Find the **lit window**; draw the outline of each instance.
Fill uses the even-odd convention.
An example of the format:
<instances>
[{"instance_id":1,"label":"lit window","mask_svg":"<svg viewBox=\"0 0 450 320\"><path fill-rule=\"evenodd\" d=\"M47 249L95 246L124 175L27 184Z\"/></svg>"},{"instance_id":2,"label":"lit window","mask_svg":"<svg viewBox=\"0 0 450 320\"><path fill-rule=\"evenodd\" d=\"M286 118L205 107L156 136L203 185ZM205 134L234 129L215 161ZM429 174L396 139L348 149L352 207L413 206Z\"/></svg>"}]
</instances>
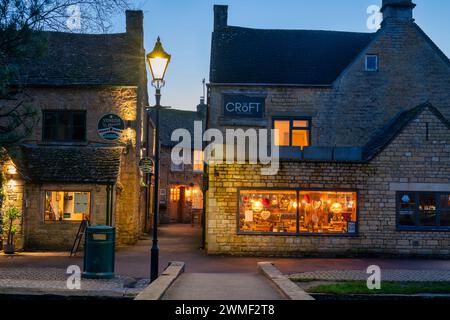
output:
<instances>
[{"instance_id":1,"label":"lit window","mask_svg":"<svg viewBox=\"0 0 450 320\"><path fill-rule=\"evenodd\" d=\"M174 187L170 189L170 198L172 202L176 202L180 200L180 188L176 187Z\"/></svg>"},{"instance_id":2,"label":"lit window","mask_svg":"<svg viewBox=\"0 0 450 320\"><path fill-rule=\"evenodd\" d=\"M203 151L199 150L195 150L194 152L194 156L193 171L195 172L199 172L203 173L204 169L204 156Z\"/></svg>"},{"instance_id":3,"label":"lit window","mask_svg":"<svg viewBox=\"0 0 450 320\"><path fill-rule=\"evenodd\" d=\"M302 148L310 146L310 120L274 120L274 129L278 130L278 135L275 140L275 145L282 147L289 147L289 146Z\"/></svg>"},{"instance_id":4,"label":"lit window","mask_svg":"<svg viewBox=\"0 0 450 320\"><path fill-rule=\"evenodd\" d=\"M356 233L357 210L356 205L356 193L352 192L318 192L302 191L300 194L300 233L307 233L335 234L348 233Z\"/></svg>"},{"instance_id":5,"label":"lit window","mask_svg":"<svg viewBox=\"0 0 450 320\"><path fill-rule=\"evenodd\" d=\"M431 230L438 229L450 230L450 193L418 192L397 192L397 222L399 230Z\"/></svg>"},{"instance_id":6,"label":"lit window","mask_svg":"<svg viewBox=\"0 0 450 320\"><path fill-rule=\"evenodd\" d=\"M192 203L192 208L195 209L202 209L203 207L203 194L201 190L198 186L196 186L191 189L188 189L186 192L186 199L187 201Z\"/></svg>"},{"instance_id":7,"label":"lit window","mask_svg":"<svg viewBox=\"0 0 450 320\"><path fill-rule=\"evenodd\" d=\"M239 192L239 231L246 233L324 234L355 234L357 230L357 201L355 192L313 191L271 191L250 190Z\"/></svg>"},{"instance_id":8,"label":"lit window","mask_svg":"<svg viewBox=\"0 0 450 320\"><path fill-rule=\"evenodd\" d=\"M367 55L365 61L365 70L371 72L379 71L378 70L379 67L378 62L378 56L376 55Z\"/></svg>"},{"instance_id":9,"label":"lit window","mask_svg":"<svg viewBox=\"0 0 450 320\"><path fill-rule=\"evenodd\" d=\"M89 220L90 214L90 192L73 192L61 191L57 192L53 191L47 191L45 199L45 210L44 217L45 221L78 221Z\"/></svg>"}]
</instances>

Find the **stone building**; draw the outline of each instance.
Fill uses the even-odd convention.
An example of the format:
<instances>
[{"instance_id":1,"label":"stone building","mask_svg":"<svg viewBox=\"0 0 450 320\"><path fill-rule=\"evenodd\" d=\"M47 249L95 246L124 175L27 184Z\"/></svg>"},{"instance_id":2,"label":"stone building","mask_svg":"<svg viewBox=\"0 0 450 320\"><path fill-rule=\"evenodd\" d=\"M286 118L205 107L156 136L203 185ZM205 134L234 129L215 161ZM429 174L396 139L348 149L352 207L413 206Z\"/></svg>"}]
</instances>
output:
<instances>
[{"instance_id":1,"label":"stone building","mask_svg":"<svg viewBox=\"0 0 450 320\"><path fill-rule=\"evenodd\" d=\"M164 224L171 223L185 223L200 224L203 207L203 179L204 165L202 148L195 149L192 139L190 147L190 153L191 159L182 163L176 164L172 161L171 154L173 149L180 141L172 141L172 135L176 130L183 129L194 139L194 128L196 121L203 132L206 121L206 106L203 98L197 107L197 111L188 111L168 108L162 109L160 116L161 142L160 197L160 222ZM152 119L154 115L154 110L152 110Z\"/></svg>"},{"instance_id":2,"label":"stone building","mask_svg":"<svg viewBox=\"0 0 450 320\"><path fill-rule=\"evenodd\" d=\"M126 32L118 34L77 34L53 32L44 32L40 34L45 41L46 50L40 57L27 60L21 64L18 76L12 84L21 90L20 96L38 110L38 121L31 134L20 146L10 149L11 162L4 169L11 172L7 177L7 206L15 205L23 211L16 245L27 250L68 250L72 246L81 221L87 219L93 224L103 224L116 226L117 245L135 244L141 234L144 219L145 189L140 186L142 178L138 166L145 145L144 108L148 105L147 80L145 61L143 22L143 13L139 11L126 11Z\"/></svg>"},{"instance_id":3,"label":"stone building","mask_svg":"<svg viewBox=\"0 0 450 320\"><path fill-rule=\"evenodd\" d=\"M227 25L227 6L215 6L209 91L208 128L279 129L274 141L280 152L280 169L276 175L262 175L260 169L265 165L246 162L238 164L211 163L207 168L206 247L209 254L258 254L296 256L309 255L338 255L365 254L450 256L450 61L413 20L414 5L411 0L383 0L382 12L384 17L381 28L375 33L298 30L259 30Z\"/></svg>"}]
</instances>

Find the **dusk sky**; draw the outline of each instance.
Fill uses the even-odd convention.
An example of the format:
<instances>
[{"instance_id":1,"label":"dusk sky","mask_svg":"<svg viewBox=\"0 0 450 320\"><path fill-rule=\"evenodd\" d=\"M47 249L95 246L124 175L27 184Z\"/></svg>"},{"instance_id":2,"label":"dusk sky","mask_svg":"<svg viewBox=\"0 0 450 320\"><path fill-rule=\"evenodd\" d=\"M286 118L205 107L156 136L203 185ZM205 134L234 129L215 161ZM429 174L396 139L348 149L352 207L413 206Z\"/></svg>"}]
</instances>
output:
<instances>
[{"instance_id":1,"label":"dusk sky","mask_svg":"<svg viewBox=\"0 0 450 320\"><path fill-rule=\"evenodd\" d=\"M173 56L166 78L166 86L163 90L162 105L172 106L178 109L187 109L194 110L202 93L202 78L209 79L209 71L211 36L213 28L213 4L229 4L229 25L259 28L292 29L309 29L366 32L374 32L367 28L367 8L371 5L381 5L381 0L282 0L276 1L252 0L133 0L133 9L142 9L145 15L145 47L147 52L152 51L156 37L160 34L165 50ZM450 55L450 1L434 0L416 0L415 19L422 28L449 57ZM114 18L114 32L123 32L125 28L125 18L123 14ZM154 103L153 90L150 90L150 104Z\"/></svg>"}]
</instances>

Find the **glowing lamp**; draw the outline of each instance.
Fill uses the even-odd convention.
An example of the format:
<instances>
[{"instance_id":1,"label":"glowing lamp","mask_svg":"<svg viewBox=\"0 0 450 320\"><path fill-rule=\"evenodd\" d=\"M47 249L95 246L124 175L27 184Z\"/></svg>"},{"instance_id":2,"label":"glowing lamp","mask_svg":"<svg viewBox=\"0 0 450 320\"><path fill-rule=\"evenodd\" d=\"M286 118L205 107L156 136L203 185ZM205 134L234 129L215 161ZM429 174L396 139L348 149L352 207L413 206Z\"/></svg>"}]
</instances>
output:
<instances>
[{"instance_id":1,"label":"glowing lamp","mask_svg":"<svg viewBox=\"0 0 450 320\"><path fill-rule=\"evenodd\" d=\"M162 87L164 84L164 77L171 59L171 55L170 55L164 50L159 36L152 52L147 55L147 60L151 70L153 81L156 87Z\"/></svg>"}]
</instances>

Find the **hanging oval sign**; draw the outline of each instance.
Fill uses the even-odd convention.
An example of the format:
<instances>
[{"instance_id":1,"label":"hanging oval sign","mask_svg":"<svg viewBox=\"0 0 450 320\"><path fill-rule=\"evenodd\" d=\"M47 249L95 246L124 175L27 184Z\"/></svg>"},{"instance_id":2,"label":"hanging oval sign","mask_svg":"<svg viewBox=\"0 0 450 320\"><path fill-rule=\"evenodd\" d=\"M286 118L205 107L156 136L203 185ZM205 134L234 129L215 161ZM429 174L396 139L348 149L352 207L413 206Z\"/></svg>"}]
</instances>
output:
<instances>
[{"instance_id":1,"label":"hanging oval sign","mask_svg":"<svg viewBox=\"0 0 450 320\"><path fill-rule=\"evenodd\" d=\"M106 114L99 120L98 125L98 132L99 136L106 140L113 141L117 140L121 137L122 133L125 129L125 124L122 118L115 114Z\"/></svg>"},{"instance_id":2,"label":"hanging oval sign","mask_svg":"<svg viewBox=\"0 0 450 320\"><path fill-rule=\"evenodd\" d=\"M148 158L142 158L139 163L139 167L143 174L153 174L154 172L154 163L152 159Z\"/></svg>"}]
</instances>

